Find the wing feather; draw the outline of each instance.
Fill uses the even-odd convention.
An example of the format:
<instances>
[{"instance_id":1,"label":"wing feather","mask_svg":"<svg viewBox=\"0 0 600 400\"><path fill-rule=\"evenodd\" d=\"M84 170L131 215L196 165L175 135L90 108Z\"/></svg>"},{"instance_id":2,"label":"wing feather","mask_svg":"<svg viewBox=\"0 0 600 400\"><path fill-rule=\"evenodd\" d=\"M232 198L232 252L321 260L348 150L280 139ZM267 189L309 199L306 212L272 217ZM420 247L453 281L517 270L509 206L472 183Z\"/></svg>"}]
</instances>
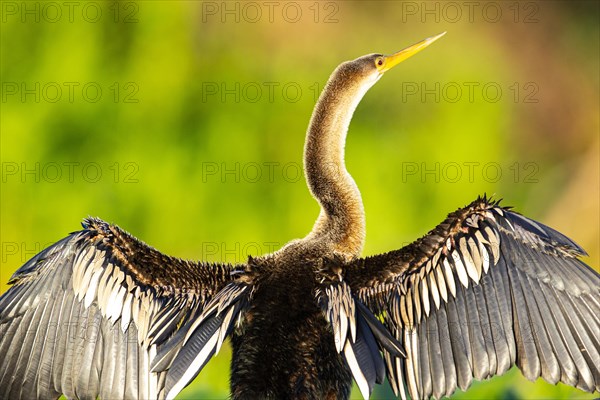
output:
<instances>
[{"instance_id":1,"label":"wing feather","mask_svg":"<svg viewBox=\"0 0 600 400\"><path fill-rule=\"evenodd\" d=\"M26 367L31 360L30 357L30 352L35 336L35 330L41 319L45 308L41 307L32 312L31 318L28 322L28 326L25 327L22 342L21 341L22 346L18 354L18 358L15 364L16 369L10 372L18 376L23 376L26 381ZM13 385L10 393L9 398L18 397L19 393L23 390L23 385Z\"/></svg>"},{"instance_id":2,"label":"wing feather","mask_svg":"<svg viewBox=\"0 0 600 400\"><path fill-rule=\"evenodd\" d=\"M150 367L156 355L156 346L164 346L183 328L188 328L209 301L232 280L233 265L193 263L166 256L139 241L117 227L96 219L88 219L83 224L84 230L74 233L45 249L24 264L9 280L14 285L0 297L0 351L3 356L0 360L0 397L13 399L56 398L63 394L68 398L81 399L112 398L158 398L159 393L165 394L167 370L151 372ZM219 346L225 338L225 332L220 332Z\"/></svg>"},{"instance_id":3,"label":"wing feather","mask_svg":"<svg viewBox=\"0 0 600 400\"><path fill-rule=\"evenodd\" d=\"M345 359L364 398L369 398L375 384L384 382L385 374L385 363L380 354L380 350L389 355L400 356L404 354L403 345L390 334L382 323L351 292L349 287L343 281L323 282L323 286L316 294L326 320L330 323L334 338L337 351L344 354Z\"/></svg>"},{"instance_id":4,"label":"wing feather","mask_svg":"<svg viewBox=\"0 0 600 400\"><path fill-rule=\"evenodd\" d=\"M35 388L36 378L36 374L40 365L43 351L45 344L45 333L53 311L53 302L46 302L43 307L39 307L35 310L41 312L41 314L34 324L32 320L32 330L30 333L30 344L23 344L23 348L29 350L29 354L27 358L27 362L20 363L23 367L22 373L24 382L21 388L21 398L35 398L37 395Z\"/></svg>"},{"instance_id":5,"label":"wing feather","mask_svg":"<svg viewBox=\"0 0 600 400\"><path fill-rule=\"evenodd\" d=\"M457 308L456 299L451 299L447 305L449 328L448 334L449 334L448 340L454 356L454 362L457 372L457 381L458 387L464 390L469 387L472 381L473 375L471 363L469 360L469 349L465 342L467 339L468 331L462 331L468 328L461 323L458 310ZM452 388L450 393L446 393L449 395L456 389Z\"/></svg>"},{"instance_id":6,"label":"wing feather","mask_svg":"<svg viewBox=\"0 0 600 400\"><path fill-rule=\"evenodd\" d=\"M418 386L419 393L428 392L432 392L432 387L430 365L430 359L427 329L427 319L423 319L420 324L423 334L418 336L418 362L414 363L416 372L419 373Z\"/></svg>"},{"instance_id":7,"label":"wing feather","mask_svg":"<svg viewBox=\"0 0 600 400\"><path fill-rule=\"evenodd\" d=\"M498 281L493 281L493 275L484 275L482 279L483 290L481 290L487 309L489 320L489 331L486 337L486 342L491 341L494 347L495 368L490 368L491 375L500 375L506 372L511 366L512 362L508 345L506 328L503 323L502 312L498 303L498 290L496 284Z\"/></svg>"},{"instance_id":8,"label":"wing feather","mask_svg":"<svg viewBox=\"0 0 600 400\"><path fill-rule=\"evenodd\" d=\"M585 391L599 390L600 383L600 275L578 259L586 253L574 242L555 230L502 207L484 197L449 215L447 219L422 238L400 250L350 262L344 270L343 279L373 313L382 315L386 326L402 345L407 358L398 358L384 352L388 377L394 390L404 397L405 391L413 398L438 398L452 394L457 387L466 390L474 379L480 380L504 373L515 364L530 381L541 377L552 383L562 382Z\"/></svg>"},{"instance_id":9,"label":"wing feather","mask_svg":"<svg viewBox=\"0 0 600 400\"><path fill-rule=\"evenodd\" d=\"M442 307L436 316L437 319L436 326L431 327L437 329L437 332L441 354L441 363L443 367L443 377L438 378L444 385L439 393L440 397L447 396L453 391L457 384L457 375L452 346L449 342L450 338L450 328L448 324L448 320L445 306Z\"/></svg>"},{"instance_id":10,"label":"wing feather","mask_svg":"<svg viewBox=\"0 0 600 400\"><path fill-rule=\"evenodd\" d=\"M428 343L427 356L429 359L429 374L432 386L432 392L435 395L442 396L445 391L445 376L442 350L440 344L439 332L436 317L426 319Z\"/></svg>"},{"instance_id":11,"label":"wing feather","mask_svg":"<svg viewBox=\"0 0 600 400\"><path fill-rule=\"evenodd\" d=\"M464 294L466 311L466 316L469 333L468 337L471 344L472 364L475 379L480 380L486 379L489 375L489 367L490 363L488 357L484 335L479 316L480 309L475 296L475 285L473 285L472 290L467 290L466 288L462 288Z\"/></svg>"},{"instance_id":12,"label":"wing feather","mask_svg":"<svg viewBox=\"0 0 600 400\"><path fill-rule=\"evenodd\" d=\"M483 292L483 285L473 285L473 294L476 301L479 320L476 322L480 325L474 325L474 330L477 331L478 326L486 354L485 355L487 362L484 367L485 371L484 373L486 378L492 375L497 369L497 362L491 328L491 324L493 320L490 316Z\"/></svg>"},{"instance_id":13,"label":"wing feather","mask_svg":"<svg viewBox=\"0 0 600 400\"><path fill-rule=\"evenodd\" d=\"M479 372L474 368L473 357L473 346L471 334L472 330L471 329L467 308L465 304L466 301L465 296L465 287L457 283L457 296L454 300L458 320L457 324L461 329L463 337L461 340L464 354L469 365L469 369L475 377ZM469 382L470 384L470 377Z\"/></svg>"}]
</instances>

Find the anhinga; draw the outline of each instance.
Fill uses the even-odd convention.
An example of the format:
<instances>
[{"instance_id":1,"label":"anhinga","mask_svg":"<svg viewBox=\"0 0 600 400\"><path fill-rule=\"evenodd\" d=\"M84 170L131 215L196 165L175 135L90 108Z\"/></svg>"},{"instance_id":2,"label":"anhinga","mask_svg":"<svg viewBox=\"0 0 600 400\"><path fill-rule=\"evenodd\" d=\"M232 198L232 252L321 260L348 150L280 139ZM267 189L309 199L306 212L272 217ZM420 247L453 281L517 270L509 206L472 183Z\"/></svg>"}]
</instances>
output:
<instances>
[{"instance_id":1,"label":"anhinga","mask_svg":"<svg viewBox=\"0 0 600 400\"><path fill-rule=\"evenodd\" d=\"M351 117L361 98L383 73L438 39L437 35L390 56L371 54L340 65L332 74L316 106L308 129L304 160L308 187L322 209L312 231L304 239L294 240L273 254L249 259L246 264L234 265L191 262L166 256L113 225L97 219L86 219L81 229L35 255L10 278L13 285L0 299L0 399L57 398L60 394L79 399L171 399L190 383L229 336L232 342L231 391L233 399L348 399L353 377L364 397L368 398L375 383L382 383L386 374L396 394L414 399L449 396L458 388L467 389L472 382L504 373L515 364L530 381L540 377L552 383L562 382L585 391L600 390L600 275L578 259L586 252L559 232L505 208L485 196L454 212L428 234L400 250L360 259L365 237L365 218L360 192L344 166L344 144Z\"/></svg>"}]
</instances>

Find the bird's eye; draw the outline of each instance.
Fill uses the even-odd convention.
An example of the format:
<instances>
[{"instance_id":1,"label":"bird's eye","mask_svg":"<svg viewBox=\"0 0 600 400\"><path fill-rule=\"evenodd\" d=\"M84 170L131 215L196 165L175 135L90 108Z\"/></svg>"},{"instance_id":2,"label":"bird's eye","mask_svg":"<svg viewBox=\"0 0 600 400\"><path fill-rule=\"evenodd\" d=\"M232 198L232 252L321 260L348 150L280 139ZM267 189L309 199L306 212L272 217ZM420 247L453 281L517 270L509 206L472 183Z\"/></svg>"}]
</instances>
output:
<instances>
[{"instance_id":1,"label":"bird's eye","mask_svg":"<svg viewBox=\"0 0 600 400\"><path fill-rule=\"evenodd\" d=\"M376 68L379 69L383 66L385 62L383 57L378 57L375 61Z\"/></svg>"}]
</instances>

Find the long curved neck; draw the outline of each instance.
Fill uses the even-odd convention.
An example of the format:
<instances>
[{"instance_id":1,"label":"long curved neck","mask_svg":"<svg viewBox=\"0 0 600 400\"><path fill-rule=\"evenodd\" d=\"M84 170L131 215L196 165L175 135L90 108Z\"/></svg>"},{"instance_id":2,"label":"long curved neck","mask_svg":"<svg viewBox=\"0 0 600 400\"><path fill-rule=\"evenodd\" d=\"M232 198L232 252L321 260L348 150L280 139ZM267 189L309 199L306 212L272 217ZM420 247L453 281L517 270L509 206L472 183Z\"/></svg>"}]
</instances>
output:
<instances>
[{"instance_id":1,"label":"long curved neck","mask_svg":"<svg viewBox=\"0 0 600 400\"><path fill-rule=\"evenodd\" d=\"M321 206L320 214L311 232L305 239L317 238L321 241L325 241L337 252L353 256L359 256L365 242L365 218L361 195L354 181L346 169L344 159L344 150L348 127L356 107L366 92L375 82L352 82L351 78L338 68L332 75L322 93L313 112L306 138L304 153L304 166L307 183L313 196Z\"/></svg>"}]
</instances>

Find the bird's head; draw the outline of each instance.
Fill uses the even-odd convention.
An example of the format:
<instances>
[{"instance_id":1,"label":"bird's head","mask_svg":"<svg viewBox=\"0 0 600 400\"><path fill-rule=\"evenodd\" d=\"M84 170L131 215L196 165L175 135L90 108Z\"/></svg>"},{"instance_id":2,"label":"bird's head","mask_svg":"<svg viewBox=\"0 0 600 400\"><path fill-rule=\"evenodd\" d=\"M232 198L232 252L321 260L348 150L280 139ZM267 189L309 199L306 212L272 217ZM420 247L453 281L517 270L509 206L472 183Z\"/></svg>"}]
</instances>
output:
<instances>
[{"instance_id":1,"label":"bird's head","mask_svg":"<svg viewBox=\"0 0 600 400\"><path fill-rule=\"evenodd\" d=\"M395 66L419 52L447 33L444 32L435 36L425 39L391 55L375 54L369 54L358 58L354 60L345 62L338 66L331 78L338 77L346 86L361 88L365 91L369 88L386 72Z\"/></svg>"}]
</instances>

